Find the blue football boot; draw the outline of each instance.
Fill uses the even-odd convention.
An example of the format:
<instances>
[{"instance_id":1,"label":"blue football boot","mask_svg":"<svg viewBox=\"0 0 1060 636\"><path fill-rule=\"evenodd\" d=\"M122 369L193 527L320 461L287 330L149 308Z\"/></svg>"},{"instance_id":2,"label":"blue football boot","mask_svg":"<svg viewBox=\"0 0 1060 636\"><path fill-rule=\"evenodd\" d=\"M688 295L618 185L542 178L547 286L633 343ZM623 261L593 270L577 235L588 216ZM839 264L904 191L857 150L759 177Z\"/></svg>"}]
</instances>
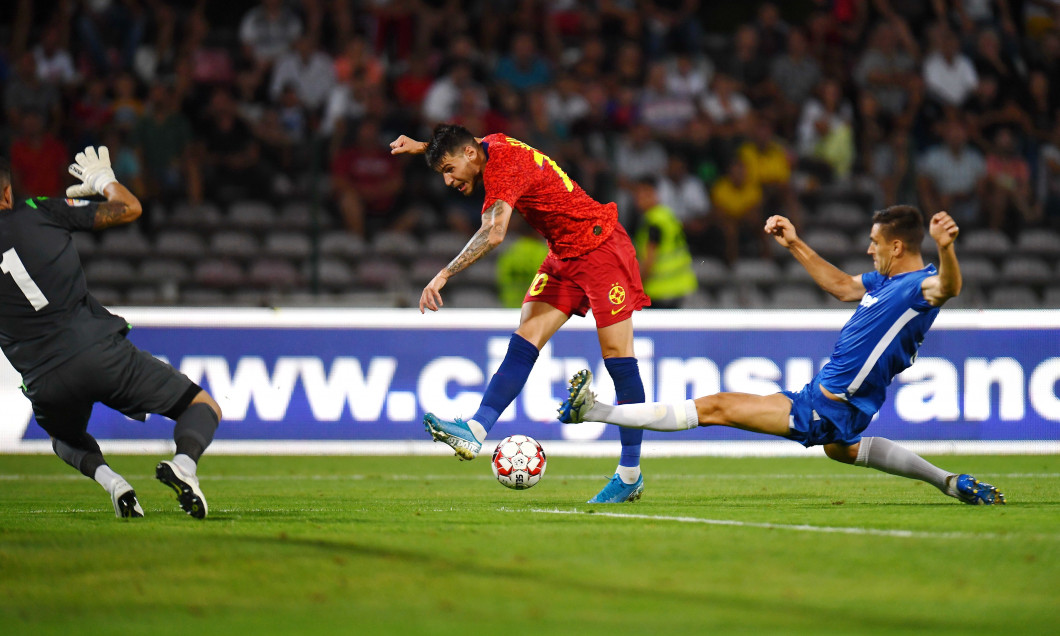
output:
<instances>
[{"instance_id":1,"label":"blue football boot","mask_svg":"<svg viewBox=\"0 0 1060 636\"><path fill-rule=\"evenodd\" d=\"M1005 504L1005 497L997 488L992 485L979 481L967 474L960 474L955 479L954 490L958 498L965 503L972 505L984 505Z\"/></svg>"},{"instance_id":2,"label":"blue football boot","mask_svg":"<svg viewBox=\"0 0 1060 636\"><path fill-rule=\"evenodd\" d=\"M635 501L641 497L644 487L643 475L639 476L636 482L632 484L626 484L621 480L620 476L616 473L599 493L586 503L616 503L631 502Z\"/></svg>"},{"instance_id":3,"label":"blue football boot","mask_svg":"<svg viewBox=\"0 0 1060 636\"><path fill-rule=\"evenodd\" d=\"M482 444L476 438L464 420L457 418L451 421L441 419L431 413L426 413L423 420L425 428L431 435L435 441L441 441L453 448L456 455L462 460L473 460L481 449Z\"/></svg>"},{"instance_id":4,"label":"blue football boot","mask_svg":"<svg viewBox=\"0 0 1060 636\"><path fill-rule=\"evenodd\" d=\"M581 423L585 421L585 415L595 404L595 394L589 388L592 378L592 372L586 369L576 373L570 380L569 396L560 406L558 410L558 420L564 423Z\"/></svg>"}]
</instances>

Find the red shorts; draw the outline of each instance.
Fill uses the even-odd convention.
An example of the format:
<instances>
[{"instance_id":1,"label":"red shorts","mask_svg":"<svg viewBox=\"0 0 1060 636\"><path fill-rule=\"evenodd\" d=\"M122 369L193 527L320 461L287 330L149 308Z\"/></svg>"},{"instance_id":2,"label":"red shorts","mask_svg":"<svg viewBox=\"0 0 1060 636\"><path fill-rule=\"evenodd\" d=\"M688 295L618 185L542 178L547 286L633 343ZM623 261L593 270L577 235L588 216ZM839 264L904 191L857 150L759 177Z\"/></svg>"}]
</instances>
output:
<instances>
[{"instance_id":1,"label":"red shorts","mask_svg":"<svg viewBox=\"0 0 1060 636\"><path fill-rule=\"evenodd\" d=\"M525 297L523 302L544 302L570 315L583 316L592 308L598 329L624 321L631 317L631 312L650 305L650 299L644 292L634 246L623 227L617 224L612 234L597 248L581 256L568 259L560 259L551 254L543 262Z\"/></svg>"}]
</instances>

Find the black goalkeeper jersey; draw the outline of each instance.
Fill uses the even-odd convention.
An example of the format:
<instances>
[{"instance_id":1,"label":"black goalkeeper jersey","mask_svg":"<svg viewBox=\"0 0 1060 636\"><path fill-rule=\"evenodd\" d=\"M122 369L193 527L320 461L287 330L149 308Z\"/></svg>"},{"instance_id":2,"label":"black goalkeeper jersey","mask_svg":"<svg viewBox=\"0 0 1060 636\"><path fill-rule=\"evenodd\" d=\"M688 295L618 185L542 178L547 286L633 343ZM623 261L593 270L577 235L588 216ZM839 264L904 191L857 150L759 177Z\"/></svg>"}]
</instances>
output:
<instances>
[{"instance_id":1,"label":"black goalkeeper jersey","mask_svg":"<svg viewBox=\"0 0 1060 636\"><path fill-rule=\"evenodd\" d=\"M127 329L126 320L112 314L89 294L80 260L73 241L71 232L92 230L97 204L86 200L38 198L18 202L11 210L0 210L0 348L26 384L107 336Z\"/></svg>"}]
</instances>

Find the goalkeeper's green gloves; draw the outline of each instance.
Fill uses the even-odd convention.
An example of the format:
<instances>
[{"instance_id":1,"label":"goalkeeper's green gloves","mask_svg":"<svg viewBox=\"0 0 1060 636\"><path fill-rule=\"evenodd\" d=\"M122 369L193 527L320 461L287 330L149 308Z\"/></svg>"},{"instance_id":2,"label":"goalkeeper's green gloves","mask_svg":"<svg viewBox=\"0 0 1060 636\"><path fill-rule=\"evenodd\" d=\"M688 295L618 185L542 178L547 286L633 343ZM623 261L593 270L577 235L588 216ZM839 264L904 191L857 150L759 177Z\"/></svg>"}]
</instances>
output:
<instances>
[{"instance_id":1,"label":"goalkeeper's green gloves","mask_svg":"<svg viewBox=\"0 0 1060 636\"><path fill-rule=\"evenodd\" d=\"M98 149L89 146L75 156L75 163L71 164L68 169L69 173L81 180L81 184L71 186L66 190L67 197L76 198L90 196L97 194L104 195L104 191L107 186L118 181L111 166L109 151L106 146L99 146Z\"/></svg>"}]
</instances>

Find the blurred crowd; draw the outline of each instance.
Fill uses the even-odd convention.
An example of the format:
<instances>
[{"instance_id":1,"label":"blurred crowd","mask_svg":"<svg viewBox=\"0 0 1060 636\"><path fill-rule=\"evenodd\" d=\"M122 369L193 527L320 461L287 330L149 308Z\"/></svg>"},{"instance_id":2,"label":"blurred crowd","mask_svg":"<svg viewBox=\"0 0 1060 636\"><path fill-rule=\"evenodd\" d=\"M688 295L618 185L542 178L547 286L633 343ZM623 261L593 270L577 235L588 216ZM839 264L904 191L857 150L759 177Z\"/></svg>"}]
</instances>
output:
<instances>
[{"instance_id":1,"label":"blurred crowd","mask_svg":"<svg viewBox=\"0 0 1060 636\"><path fill-rule=\"evenodd\" d=\"M109 145L117 177L148 202L313 199L338 224L365 238L387 229L423 237L441 229L469 234L478 226L479 203L447 191L421 160L390 157L387 143L403 132L423 140L439 122L458 122L478 135L502 131L548 154L597 200L619 202L624 223L636 224L635 184L653 179L660 199L683 223L692 251L734 261L742 256L771 254L760 225L774 211L805 221L815 192L846 188L868 196L873 206L916 201L928 212L945 208L965 227L993 228L1012 233L1060 222L1060 0L809 0L790 2L715 3L692 0L229 0L12 0L0 40L0 81L4 98L0 137L9 153L17 196L58 195L70 181L64 173L74 151L92 143Z\"/></svg>"}]
</instances>

